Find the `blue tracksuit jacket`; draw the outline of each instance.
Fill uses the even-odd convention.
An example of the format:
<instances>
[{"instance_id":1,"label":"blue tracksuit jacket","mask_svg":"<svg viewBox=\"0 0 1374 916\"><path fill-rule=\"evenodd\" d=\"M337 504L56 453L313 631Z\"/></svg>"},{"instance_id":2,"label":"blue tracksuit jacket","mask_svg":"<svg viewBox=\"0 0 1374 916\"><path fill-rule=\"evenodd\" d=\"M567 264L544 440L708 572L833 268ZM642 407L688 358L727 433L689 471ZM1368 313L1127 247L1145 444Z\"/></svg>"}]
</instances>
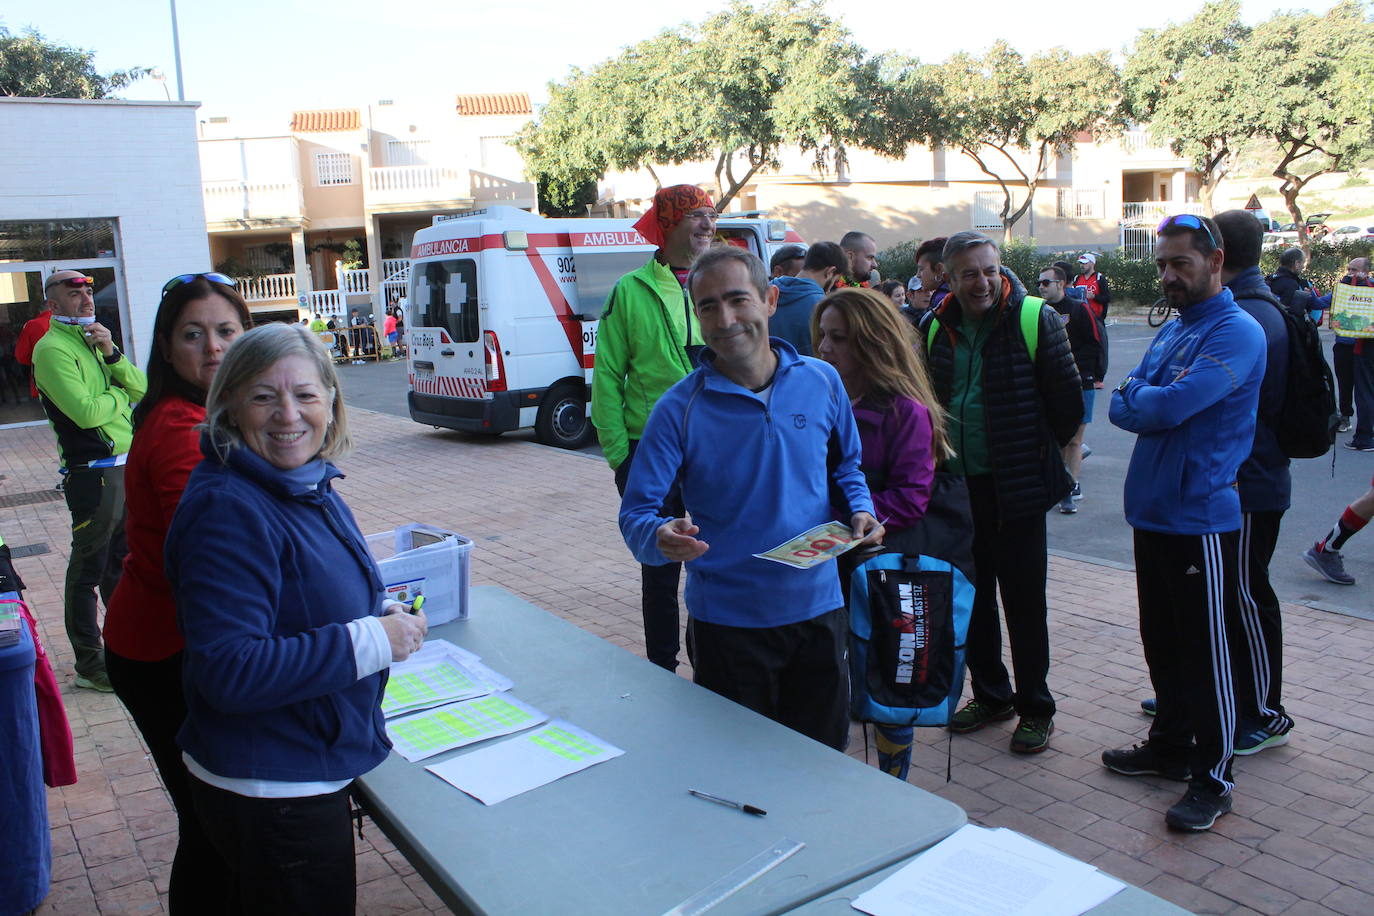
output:
<instances>
[{"instance_id":1,"label":"blue tracksuit jacket","mask_svg":"<svg viewBox=\"0 0 1374 916\"><path fill-rule=\"evenodd\" d=\"M1258 323L1236 305L1230 290L1223 288L1220 294L1180 310L1180 318L1163 326L1127 382L1113 394L1109 414L1112 424L1138 434L1126 478L1124 499L1127 522L1135 528L1171 534L1204 534L1238 530L1241 524L1240 501L1236 486L1238 467L1251 453L1260 387L1265 369L1265 336Z\"/></svg>"},{"instance_id":2,"label":"blue tracksuit jacket","mask_svg":"<svg viewBox=\"0 0 1374 916\"><path fill-rule=\"evenodd\" d=\"M714 352L706 349L700 367L666 392L654 407L635 455L618 517L624 540L641 564L658 565L668 562L657 546L657 528L671 520L658 511L674 480L680 478L684 503L709 550L687 565L686 601L692 617L710 623L753 628L779 626L811 619L844 605L834 564L827 562L803 571L754 556L833 518L827 486L832 477L848 500L850 513L874 510L860 467L861 445L848 398L836 371L823 361L801 356L785 340L770 338L779 359L769 401L729 380L714 368ZM827 454L833 438L838 461L832 474L828 467Z\"/></svg>"}]
</instances>

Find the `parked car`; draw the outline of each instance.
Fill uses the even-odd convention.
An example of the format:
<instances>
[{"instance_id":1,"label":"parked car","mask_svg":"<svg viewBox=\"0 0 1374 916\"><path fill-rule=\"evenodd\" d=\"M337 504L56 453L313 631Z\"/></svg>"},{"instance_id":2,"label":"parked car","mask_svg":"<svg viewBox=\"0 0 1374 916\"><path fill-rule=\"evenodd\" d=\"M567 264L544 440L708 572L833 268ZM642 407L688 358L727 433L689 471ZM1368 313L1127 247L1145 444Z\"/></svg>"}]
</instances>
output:
<instances>
[{"instance_id":1,"label":"parked car","mask_svg":"<svg viewBox=\"0 0 1374 916\"><path fill-rule=\"evenodd\" d=\"M1374 238L1374 226L1365 227L1354 225L1347 225L1339 228L1330 233L1326 240L1332 243Z\"/></svg>"},{"instance_id":2,"label":"parked car","mask_svg":"<svg viewBox=\"0 0 1374 916\"><path fill-rule=\"evenodd\" d=\"M1264 241L1265 246L1290 245L1295 245L1299 240L1296 224L1291 222L1282 226L1278 231L1266 234ZM1322 241L1331 231L1324 221L1332 215L1329 213L1308 215L1305 220L1308 236L1313 241Z\"/></svg>"}]
</instances>

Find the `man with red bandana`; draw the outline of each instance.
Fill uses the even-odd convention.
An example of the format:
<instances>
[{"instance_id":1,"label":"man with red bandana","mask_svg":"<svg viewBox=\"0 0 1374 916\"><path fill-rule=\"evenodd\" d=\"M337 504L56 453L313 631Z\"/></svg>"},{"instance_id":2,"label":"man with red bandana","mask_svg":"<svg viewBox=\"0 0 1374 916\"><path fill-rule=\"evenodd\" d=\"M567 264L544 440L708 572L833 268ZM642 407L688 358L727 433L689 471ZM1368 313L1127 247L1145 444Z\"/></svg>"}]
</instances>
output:
<instances>
[{"instance_id":1,"label":"man with red bandana","mask_svg":"<svg viewBox=\"0 0 1374 916\"><path fill-rule=\"evenodd\" d=\"M623 496L633 457L650 413L662 394L692 371L703 340L684 281L693 261L715 241L717 214L709 194L693 185L678 185L659 189L650 208L634 228L658 249L644 266L621 277L609 297L598 327L596 361L592 387L592 417L604 455L615 474L616 486ZM680 638L678 591L681 563L641 566L642 606L648 660L670 671L676 669ZM661 514L674 518L684 515L680 493L675 487L664 502Z\"/></svg>"}]
</instances>

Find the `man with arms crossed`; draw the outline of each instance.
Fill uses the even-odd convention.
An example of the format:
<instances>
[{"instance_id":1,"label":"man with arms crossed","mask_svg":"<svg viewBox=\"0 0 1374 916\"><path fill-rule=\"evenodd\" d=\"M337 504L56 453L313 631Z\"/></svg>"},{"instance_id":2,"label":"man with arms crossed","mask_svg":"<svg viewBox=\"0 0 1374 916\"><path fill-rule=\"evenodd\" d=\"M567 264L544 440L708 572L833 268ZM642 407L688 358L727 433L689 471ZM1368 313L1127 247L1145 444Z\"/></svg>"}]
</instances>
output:
<instances>
[{"instance_id":1,"label":"man with arms crossed","mask_svg":"<svg viewBox=\"0 0 1374 916\"><path fill-rule=\"evenodd\" d=\"M1156 696L1157 712L1144 745L1102 752L1105 767L1128 776L1152 774L1190 784L1183 797L1166 812L1166 824L1175 830L1204 831L1232 808L1231 768L1237 722L1230 639L1240 631L1238 566L1242 517L1236 474L1252 450L1261 382L1266 368L1264 332L1222 285L1223 253L1219 228L1210 219L1187 214L1168 217L1159 227L1155 253L1163 291L1180 317L1161 328L1139 365L1122 381L1111 398L1110 419L1114 425L1138 434L1125 482L1125 516L1133 531L1142 646Z\"/></svg>"},{"instance_id":2,"label":"man with arms crossed","mask_svg":"<svg viewBox=\"0 0 1374 916\"><path fill-rule=\"evenodd\" d=\"M736 247L720 246L699 257L687 279L706 344L699 368L660 398L644 431L621 505L620 526L626 543L641 563L687 562L688 645L696 683L832 747L843 749L848 737L847 621L835 568L828 562L803 570L754 556L832 518L828 488L833 481L848 500L854 537L866 543L881 540L882 528L872 514L872 502L859 467L861 446L851 408L837 373L826 363L799 355L786 341L768 337L767 326L777 298L761 259ZM677 480L687 512L679 517L665 517L660 508ZM832 467L827 461L832 440L839 458Z\"/></svg>"},{"instance_id":3,"label":"man with arms crossed","mask_svg":"<svg viewBox=\"0 0 1374 916\"><path fill-rule=\"evenodd\" d=\"M61 459L68 471L65 495L73 525L72 547L65 580L64 603L66 631L75 652L76 686L110 693L97 617L96 587L107 602L118 582L126 549L124 537L124 465L132 438L131 405L146 394L147 377L119 351L109 330L94 320L93 280L77 271L57 271L44 284L45 295L53 313L51 327L33 349L34 379L45 411L57 437Z\"/></svg>"}]
</instances>

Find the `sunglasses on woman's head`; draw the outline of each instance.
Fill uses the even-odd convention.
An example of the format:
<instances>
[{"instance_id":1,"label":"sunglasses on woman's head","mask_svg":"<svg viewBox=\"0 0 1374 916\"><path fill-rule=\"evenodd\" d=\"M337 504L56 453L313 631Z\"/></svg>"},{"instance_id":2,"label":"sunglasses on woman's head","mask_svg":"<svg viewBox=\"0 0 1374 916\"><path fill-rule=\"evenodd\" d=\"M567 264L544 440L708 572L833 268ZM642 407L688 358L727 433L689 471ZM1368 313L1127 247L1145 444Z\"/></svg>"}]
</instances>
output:
<instances>
[{"instance_id":1,"label":"sunglasses on woman's head","mask_svg":"<svg viewBox=\"0 0 1374 916\"><path fill-rule=\"evenodd\" d=\"M209 273L186 274L175 276L166 283L162 289L162 296L166 296L171 291L182 284L191 282L198 278L202 277L213 282L235 287L237 283L235 279L224 274L216 272L207 272Z\"/></svg>"}]
</instances>

